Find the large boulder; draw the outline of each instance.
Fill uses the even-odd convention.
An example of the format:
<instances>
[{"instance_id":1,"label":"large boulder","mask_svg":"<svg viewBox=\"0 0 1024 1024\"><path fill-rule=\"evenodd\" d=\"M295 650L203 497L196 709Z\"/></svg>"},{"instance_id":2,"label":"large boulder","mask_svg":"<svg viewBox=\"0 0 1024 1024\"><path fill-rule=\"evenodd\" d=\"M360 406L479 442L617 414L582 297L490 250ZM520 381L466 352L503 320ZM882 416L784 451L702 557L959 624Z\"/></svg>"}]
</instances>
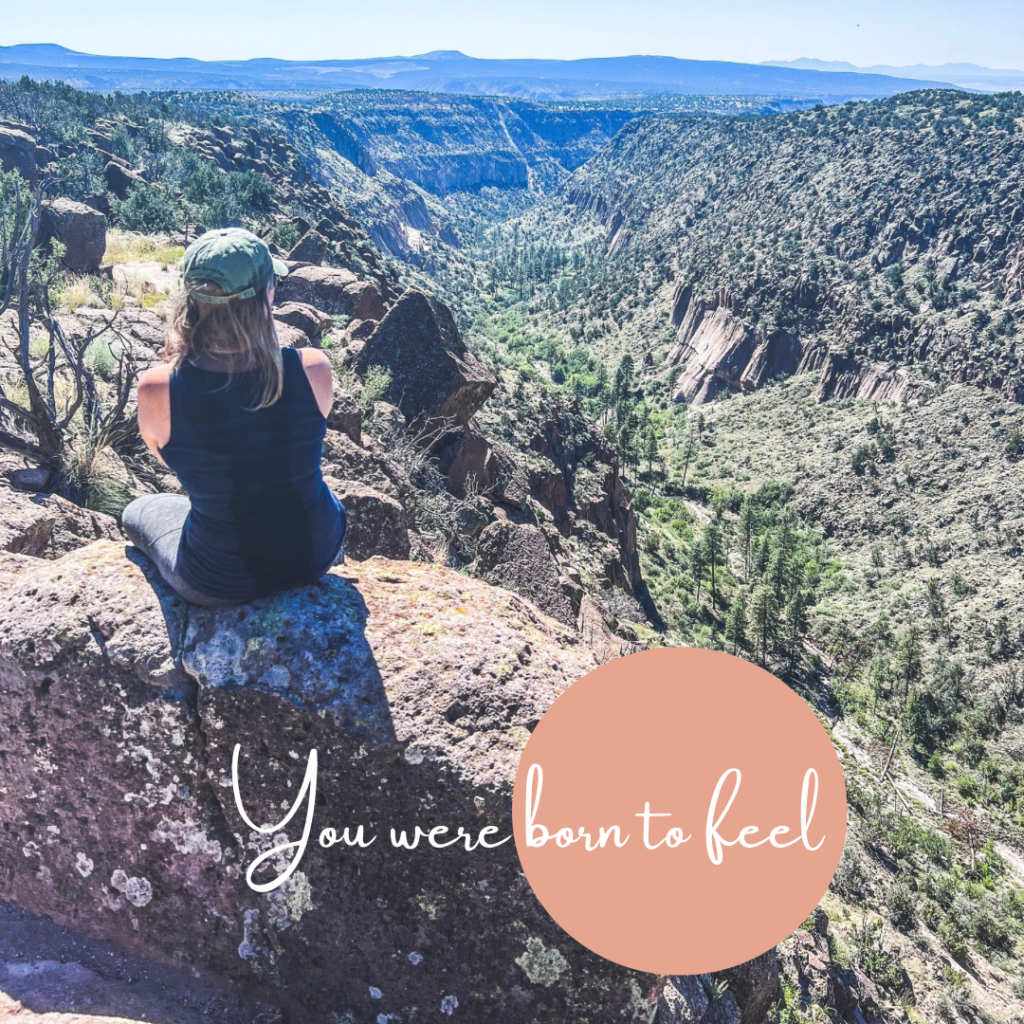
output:
<instances>
[{"instance_id":1,"label":"large boulder","mask_svg":"<svg viewBox=\"0 0 1024 1024\"><path fill-rule=\"evenodd\" d=\"M299 240L287 256L288 260L319 266L323 261L327 253L330 241L315 229L310 229Z\"/></svg>"},{"instance_id":2,"label":"large boulder","mask_svg":"<svg viewBox=\"0 0 1024 1024\"><path fill-rule=\"evenodd\" d=\"M471 567L472 574L495 585L509 589L531 601L541 610L567 624L575 624L578 609L574 608L570 595L574 590L562 573L542 532L535 526L500 520L485 527L478 540L476 558Z\"/></svg>"},{"instance_id":3,"label":"large boulder","mask_svg":"<svg viewBox=\"0 0 1024 1024\"><path fill-rule=\"evenodd\" d=\"M130 191L139 186L147 186L145 175L140 171L131 169L122 163L115 160L109 160L104 169L104 176L108 191L119 199L124 200Z\"/></svg>"},{"instance_id":4,"label":"large boulder","mask_svg":"<svg viewBox=\"0 0 1024 1024\"><path fill-rule=\"evenodd\" d=\"M327 482L346 510L348 525L348 533L345 545L345 557L361 561L377 555L398 560L410 558L410 543L408 533L409 524L404 508L398 500L367 486L349 481L341 482L328 477Z\"/></svg>"},{"instance_id":5,"label":"large boulder","mask_svg":"<svg viewBox=\"0 0 1024 1024\"><path fill-rule=\"evenodd\" d=\"M98 542L53 562L0 554L0 761L5 781L0 793L0 896L94 937L287 1008L291 1023L439 1016L452 1010L474 1022L525 1020L617 1019L634 986L649 991L656 981L602 960L566 936L535 900L510 842L488 849L395 849L388 834L442 825L472 834L492 825L491 842L511 834L511 784L525 740L555 696L598 663L572 632L516 596L440 566L375 559L337 567L316 584L235 609L188 608L167 589L141 556L127 557L121 544ZM319 770L311 838L294 872L281 887L258 894L246 885L245 873L258 853L301 838L306 807L296 804L311 750L318 750ZM277 823L296 805L298 815L271 836L246 825L235 806L230 763L240 743L238 787L246 814L253 823ZM318 841L324 828L356 830L362 824L372 845L323 847ZM539 948L565 969L539 974L530 969ZM273 882L297 848L293 848L253 881Z\"/></svg>"},{"instance_id":6,"label":"large boulder","mask_svg":"<svg viewBox=\"0 0 1024 1024\"><path fill-rule=\"evenodd\" d=\"M467 348L460 336L450 309L439 300L417 289L408 289L385 316L356 359L356 370L364 376L371 366L383 366L392 374L386 398L400 408L407 421L426 424L466 424L492 393L496 385L495 379Z\"/></svg>"},{"instance_id":7,"label":"large boulder","mask_svg":"<svg viewBox=\"0 0 1024 1024\"><path fill-rule=\"evenodd\" d=\"M383 304L379 287L374 281L357 278L355 274L346 269L312 266L296 266L291 269L287 277L282 280L278 286L276 295L280 302L299 302L311 305L328 314L346 315L359 320L380 320L383 315Z\"/></svg>"},{"instance_id":8,"label":"large boulder","mask_svg":"<svg viewBox=\"0 0 1024 1024\"><path fill-rule=\"evenodd\" d=\"M333 382L333 400L331 409L327 419L328 427L344 434L356 445L360 445L362 438L362 423L363 415L362 410L355 400L336 376Z\"/></svg>"},{"instance_id":9,"label":"large boulder","mask_svg":"<svg viewBox=\"0 0 1024 1024\"><path fill-rule=\"evenodd\" d=\"M55 494L28 493L0 483L0 550L37 558L55 558L98 539L119 540L121 535L115 518L104 513L85 509Z\"/></svg>"},{"instance_id":10,"label":"large boulder","mask_svg":"<svg viewBox=\"0 0 1024 1024\"><path fill-rule=\"evenodd\" d=\"M289 301L273 308L273 316L278 325L285 324L298 329L305 333L310 341L318 341L324 332L332 327L333 323L332 318L311 305L299 302Z\"/></svg>"},{"instance_id":11,"label":"large boulder","mask_svg":"<svg viewBox=\"0 0 1024 1024\"><path fill-rule=\"evenodd\" d=\"M17 171L29 182L34 182L37 175L36 140L26 132L12 126L0 125L0 169L6 172Z\"/></svg>"},{"instance_id":12,"label":"large boulder","mask_svg":"<svg viewBox=\"0 0 1024 1024\"><path fill-rule=\"evenodd\" d=\"M79 273L93 272L99 268L106 248L107 221L103 214L86 205L61 196L44 205L42 218L43 234L46 239L55 239L63 243L66 247L62 262L67 269Z\"/></svg>"}]
</instances>

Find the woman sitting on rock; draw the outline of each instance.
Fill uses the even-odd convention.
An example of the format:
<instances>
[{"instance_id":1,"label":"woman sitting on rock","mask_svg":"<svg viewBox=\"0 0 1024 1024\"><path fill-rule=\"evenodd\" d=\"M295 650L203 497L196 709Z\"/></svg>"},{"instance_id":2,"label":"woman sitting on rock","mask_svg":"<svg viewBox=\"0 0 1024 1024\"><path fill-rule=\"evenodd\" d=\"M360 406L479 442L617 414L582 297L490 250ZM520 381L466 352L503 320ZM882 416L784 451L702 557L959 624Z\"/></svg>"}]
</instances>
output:
<instances>
[{"instance_id":1,"label":"woman sitting on rock","mask_svg":"<svg viewBox=\"0 0 1024 1024\"><path fill-rule=\"evenodd\" d=\"M174 494L147 495L134 501L124 510L123 525L131 541L151 559L165 580L186 600L199 605L232 605L314 581L342 559L347 516L321 477L320 461L333 390L331 365L322 350L280 348L271 312L276 280L288 272L257 236L241 228L208 231L187 249L183 263L182 293L169 323L164 364L145 371L138 384L138 426L148 448L177 475L188 497Z\"/></svg>"}]
</instances>

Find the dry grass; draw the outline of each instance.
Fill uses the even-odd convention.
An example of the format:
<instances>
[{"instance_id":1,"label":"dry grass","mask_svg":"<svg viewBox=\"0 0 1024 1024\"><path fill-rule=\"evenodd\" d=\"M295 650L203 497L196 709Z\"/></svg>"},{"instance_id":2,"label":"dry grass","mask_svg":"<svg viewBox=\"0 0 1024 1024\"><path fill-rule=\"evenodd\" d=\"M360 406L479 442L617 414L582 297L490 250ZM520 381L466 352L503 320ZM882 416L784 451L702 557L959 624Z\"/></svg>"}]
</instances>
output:
<instances>
[{"instance_id":1,"label":"dry grass","mask_svg":"<svg viewBox=\"0 0 1024 1024\"><path fill-rule=\"evenodd\" d=\"M184 247L172 244L168 237L159 235L151 236L115 229L108 231L106 249L103 262L109 264L118 264L149 261L158 262L164 270L180 261L184 254Z\"/></svg>"},{"instance_id":2,"label":"dry grass","mask_svg":"<svg viewBox=\"0 0 1024 1024\"><path fill-rule=\"evenodd\" d=\"M154 280L151 266L125 266L115 276L115 280L106 297L107 305L114 311L122 309L127 305L134 305L141 309L151 310L166 320L178 292L177 283L169 280L167 275L162 273L155 276L159 279Z\"/></svg>"},{"instance_id":3,"label":"dry grass","mask_svg":"<svg viewBox=\"0 0 1024 1024\"><path fill-rule=\"evenodd\" d=\"M65 312L71 312L81 307L101 307L103 303L94 286L94 282L90 277L83 275L67 275L56 291L56 299L58 307Z\"/></svg>"}]
</instances>

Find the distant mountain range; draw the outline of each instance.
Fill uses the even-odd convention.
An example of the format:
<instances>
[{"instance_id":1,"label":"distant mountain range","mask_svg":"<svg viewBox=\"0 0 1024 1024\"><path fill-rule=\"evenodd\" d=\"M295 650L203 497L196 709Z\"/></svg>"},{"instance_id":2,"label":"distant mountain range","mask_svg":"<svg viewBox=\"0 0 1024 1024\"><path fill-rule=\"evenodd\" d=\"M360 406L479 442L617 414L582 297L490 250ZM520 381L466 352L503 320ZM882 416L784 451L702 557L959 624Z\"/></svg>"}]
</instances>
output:
<instances>
[{"instance_id":1,"label":"distant mountain range","mask_svg":"<svg viewBox=\"0 0 1024 1024\"><path fill-rule=\"evenodd\" d=\"M61 79L81 88L105 91L182 89L296 92L386 88L518 97L542 100L609 99L627 96L685 95L782 97L827 103L887 97L910 88L949 86L946 80L920 81L878 74L709 61L684 60L670 57L642 56L572 60L488 60L469 57L457 51L440 51L409 57L301 62L272 59L209 62L186 58L166 59L101 56L77 52L54 44L0 46L0 78Z\"/></svg>"},{"instance_id":2,"label":"distant mountain range","mask_svg":"<svg viewBox=\"0 0 1024 1024\"><path fill-rule=\"evenodd\" d=\"M879 65L862 68L846 62L802 58L797 60L785 62L775 61L765 62L764 66L802 70L812 70L846 74L852 73L888 76L905 79L943 81L969 89L983 91L1024 91L1024 71L1008 69L994 69L966 63L951 63L938 66L922 65L899 66Z\"/></svg>"}]
</instances>

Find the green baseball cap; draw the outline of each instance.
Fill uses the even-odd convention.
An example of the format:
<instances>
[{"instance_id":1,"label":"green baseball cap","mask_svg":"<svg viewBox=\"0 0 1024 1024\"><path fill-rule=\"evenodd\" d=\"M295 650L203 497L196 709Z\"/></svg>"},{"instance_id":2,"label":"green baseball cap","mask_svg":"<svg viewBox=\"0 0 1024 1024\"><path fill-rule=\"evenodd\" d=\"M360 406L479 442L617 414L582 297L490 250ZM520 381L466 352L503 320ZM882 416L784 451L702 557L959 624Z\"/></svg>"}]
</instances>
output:
<instances>
[{"instance_id":1,"label":"green baseball cap","mask_svg":"<svg viewBox=\"0 0 1024 1024\"><path fill-rule=\"evenodd\" d=\"M193 298L203 303L222 304L238 299L250 298L267 288L275 277L287 276L288 270L284 263L272 257L268 247L258 236L243 228L234 227L208 231L190 245L184 255L182 267L183 284ZM226 293L222 296L212 296L196 291L190 285L200 280L210 281L220 286Z\"/></svg>"}]
</instances>

